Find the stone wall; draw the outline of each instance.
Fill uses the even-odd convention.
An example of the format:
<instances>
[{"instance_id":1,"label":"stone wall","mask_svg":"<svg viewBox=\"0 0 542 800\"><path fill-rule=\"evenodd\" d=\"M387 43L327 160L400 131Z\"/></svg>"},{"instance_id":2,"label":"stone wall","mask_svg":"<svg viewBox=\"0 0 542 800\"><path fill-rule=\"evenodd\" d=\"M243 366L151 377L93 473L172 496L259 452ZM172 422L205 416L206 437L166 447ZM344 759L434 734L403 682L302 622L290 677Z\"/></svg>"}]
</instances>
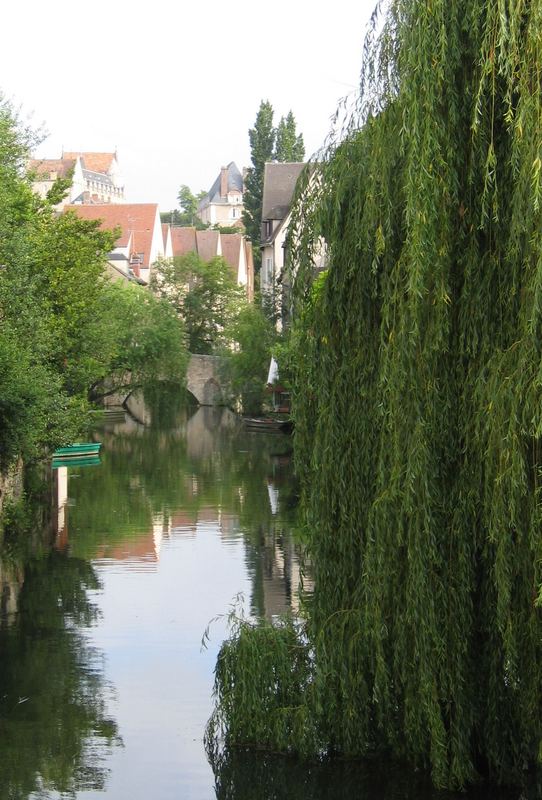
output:
<instances>
[{"instance_id":1,"label":"stone wall","mask_svg":"<svg viewBox=\"0 0 542 800\"><path fill-rule=\"evenodd\" d=\"M222 405L225 401L224 393L221 384L221 376L220 371L222 364L221 358L217 356L192 354L189 362L186 379L188 391L192 394L200 405L211 406L215 406Z\"/></svg>"},{"instance_id":2,"label":"stone wall","mask_svg":"<svg viewBox=\"0 0 542 800\"><path fill-rule=\"evenodd\" d=\"M20 458L5 472L0 472L0 513L1 515L5 502L11 500L18 500L21 496L23 489L23 464Z\"/></svg>"}]
</instances>

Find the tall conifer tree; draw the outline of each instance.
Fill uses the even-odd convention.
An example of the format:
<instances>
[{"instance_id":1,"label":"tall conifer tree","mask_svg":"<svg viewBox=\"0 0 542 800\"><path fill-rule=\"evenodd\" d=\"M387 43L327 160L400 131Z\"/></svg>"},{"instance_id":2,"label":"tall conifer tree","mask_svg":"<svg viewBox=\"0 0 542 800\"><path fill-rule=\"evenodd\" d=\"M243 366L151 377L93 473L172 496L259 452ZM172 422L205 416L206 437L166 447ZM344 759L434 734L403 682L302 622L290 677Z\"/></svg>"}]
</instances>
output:
<instances>
[{"instance_id":1,"label":"tall conifer tree","mask_svg":"<svg viewBox=\"0 0 542 800\"><path fill-rule=\"evenodd\" d=\"M305 150L302 134L297 134L295 119L291 109L285 117L281 117L280 121L277 127L276 134L275 152L274 157L276 161L283 162L302 162L305 156Z\"/></svg>"},{"instance_id":2,"label":"tall conifer tree","mask_svg":"<svg viewBox=\"0 0 542 800\"><path fill-rule=\"evenodd\" d=\"M252 166L248 169L245 178L245 188L243 196L244 211L243 216L243 221L248 236L255 246L254 254L256 263L258 262L262 208L263 178L265 162L273 158L274 145L276 132L273 126L273 109L270 103L262 100L257 115L254 127L249 130L249 136Z\"/></svg>"}]
</instances>

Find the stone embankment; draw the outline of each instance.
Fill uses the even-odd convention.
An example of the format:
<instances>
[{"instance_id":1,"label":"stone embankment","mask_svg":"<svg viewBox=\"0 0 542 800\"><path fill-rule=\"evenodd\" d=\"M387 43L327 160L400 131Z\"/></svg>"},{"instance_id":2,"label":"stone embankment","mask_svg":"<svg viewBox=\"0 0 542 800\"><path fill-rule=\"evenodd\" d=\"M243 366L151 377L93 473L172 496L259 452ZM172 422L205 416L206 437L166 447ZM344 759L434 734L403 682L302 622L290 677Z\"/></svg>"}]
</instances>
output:
<instances>
[{"instance_id":1,"label":"stone embankment","mask_svg":"<svg viewBox=\"0 0 542 800\"><path fill-rule=\"evenodd\" d=\"M21 497L23 488L23 465L20 458L4 472L0 472L0 516L2 513L6 501L17 500Z\"/></svg>"}]
</instances>

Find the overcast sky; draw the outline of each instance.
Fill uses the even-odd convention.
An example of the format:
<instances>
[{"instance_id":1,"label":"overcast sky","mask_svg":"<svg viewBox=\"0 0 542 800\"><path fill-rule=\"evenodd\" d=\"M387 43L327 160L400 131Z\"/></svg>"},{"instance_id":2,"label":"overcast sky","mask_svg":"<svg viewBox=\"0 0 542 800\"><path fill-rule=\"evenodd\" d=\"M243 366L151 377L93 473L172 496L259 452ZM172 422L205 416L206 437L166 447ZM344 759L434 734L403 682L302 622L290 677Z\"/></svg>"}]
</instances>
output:
<instances>
[{"instance_id":1,"label":"overcast sky","mask_svg":"<svg viewBox=\"0 0 542 800\"><path fill-rule=\"evenodd\" d=\"M331 117L341 98L356 91L361 65L363 35L376 0L276 0L267 4L252 0L221 1L152 0L143 6L126 0L96 0L86 3L63 0L6 3L2 10L2 42L0 48L0 90L29 116L34 127L44 126L49 135L36 153L41 157L59 158L61 150L113 151L116 147L128 202L158 202L162 211L176 207L179 185L188 184L194 192L210 188L222 165L234 160L240 168L250 165L248 129L252 127L262 98L272 102L276 122L291 109L304 138L308 156L320 147L329 130Z\"/></svg>"}]
</instances>

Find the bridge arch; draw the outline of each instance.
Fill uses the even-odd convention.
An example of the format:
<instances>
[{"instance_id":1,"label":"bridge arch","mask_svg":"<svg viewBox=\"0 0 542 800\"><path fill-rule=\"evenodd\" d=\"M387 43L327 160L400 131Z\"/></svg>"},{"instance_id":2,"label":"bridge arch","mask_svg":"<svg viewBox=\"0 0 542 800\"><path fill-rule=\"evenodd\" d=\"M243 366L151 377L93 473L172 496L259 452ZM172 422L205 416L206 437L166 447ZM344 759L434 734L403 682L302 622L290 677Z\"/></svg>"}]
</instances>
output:
<instances>
[{"instance_id":1,"label":"bridge arch","mask_svg":"<svg viewBox=\"0 0 542 800\"><path fill-rule=\"evenodd\" d=\"M200 405L207 406L216 406L223 405L226 400L226 395L221 374L221 359L217 356L192 354L189 361L186 378L187 389L195 398Z\"/></svg>"}]
</instances>

